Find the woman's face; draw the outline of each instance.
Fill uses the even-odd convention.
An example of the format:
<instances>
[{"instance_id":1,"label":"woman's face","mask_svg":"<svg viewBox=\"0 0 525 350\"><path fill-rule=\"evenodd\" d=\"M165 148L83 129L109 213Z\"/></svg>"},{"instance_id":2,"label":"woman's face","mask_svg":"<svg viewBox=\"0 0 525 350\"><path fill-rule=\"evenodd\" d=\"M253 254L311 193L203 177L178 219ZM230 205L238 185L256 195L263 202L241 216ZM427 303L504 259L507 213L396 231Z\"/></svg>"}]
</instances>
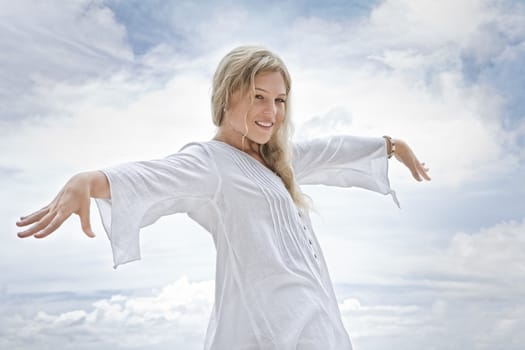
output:
<instances>
[{"instance_id":1,"label":"woman's face","mask_svg":"<svg viewBox=\"0 0 525 350\"><path fill-rule=\"evenodd\" d=\"M273 134L277 131L282 123L285 113L286 89L284 80L280 72L264 72L256 75L254 81L255 90L253 104L250 103L250 96L252 92L248 92L242 97L239 91L233 94L230 105L226 109L223 122L221 124L223 135L227 136L235 145L241 140L243 135L249 140L258 144L264 144L268 142Z\"/></svg>"}]
</instances>

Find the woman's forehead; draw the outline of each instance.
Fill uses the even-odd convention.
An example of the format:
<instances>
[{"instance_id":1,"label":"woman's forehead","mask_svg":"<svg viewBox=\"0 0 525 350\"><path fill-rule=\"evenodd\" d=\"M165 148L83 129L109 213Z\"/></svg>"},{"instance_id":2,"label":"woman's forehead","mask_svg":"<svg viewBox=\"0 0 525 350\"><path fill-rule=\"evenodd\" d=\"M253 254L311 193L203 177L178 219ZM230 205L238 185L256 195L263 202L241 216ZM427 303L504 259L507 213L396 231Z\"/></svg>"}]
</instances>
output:
<instances>
[{"instance_id":1,"label":"woman's forehead","mask_svg":"<svg viewBox=\"0 0 525 350\"><path fill-rule=\"evenodd\" d=\"M254 89L257 90L277 95L286 95L286 86L284 78L280 72L263 72L265 73L260 73L255 76L254 83Z\"/></svg>"}]
</instances>

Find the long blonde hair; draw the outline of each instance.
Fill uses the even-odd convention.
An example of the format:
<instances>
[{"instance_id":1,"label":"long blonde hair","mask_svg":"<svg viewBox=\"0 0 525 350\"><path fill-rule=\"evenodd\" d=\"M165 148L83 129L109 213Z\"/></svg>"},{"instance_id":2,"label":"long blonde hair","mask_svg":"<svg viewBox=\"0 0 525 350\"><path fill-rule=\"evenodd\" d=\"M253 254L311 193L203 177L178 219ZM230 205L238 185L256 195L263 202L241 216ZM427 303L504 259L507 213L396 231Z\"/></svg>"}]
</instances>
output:
<instances>
[{"instance_id":1,"label":"long blonde hair","mask_svg":"<svg viewBox=\"0 0 525 350\"><path fill-rule=\"evenodd\" d=\"M224 113L234 93L240 90L241 96L250 91L255 92L254 82L256 74L267 72L278 72L282 74L286 89L285 113L282 124L267 143L260 145L259 153L265 162L282 180L296 205L307 210L310 206L310 198L301 192L295 180L291 164L291 146L289 138L294 129L290 119L290 103L291 77L282 59L265 48L257 46L239 46L231 51L221 60L213 77L211 104L213 124L220 126L224 117ZM253 103L254 93L250 95Z\"/></svg>"}]
</instances>

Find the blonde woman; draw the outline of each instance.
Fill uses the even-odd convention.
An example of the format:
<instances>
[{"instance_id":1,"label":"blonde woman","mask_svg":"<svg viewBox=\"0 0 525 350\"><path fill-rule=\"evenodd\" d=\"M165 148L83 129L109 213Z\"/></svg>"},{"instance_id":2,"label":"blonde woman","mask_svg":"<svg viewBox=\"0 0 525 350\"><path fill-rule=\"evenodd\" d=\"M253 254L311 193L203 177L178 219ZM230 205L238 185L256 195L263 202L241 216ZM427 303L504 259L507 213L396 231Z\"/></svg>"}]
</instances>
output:
<instances>
[{"instance_id":1,"label":"blonde woman","mask_svg":"<svg viewBox=\"0 0 525 350\"><path fill-rule=\"evenodd\" d=\"M269 50L254 46L241 46L231 51L222 59L213 78L212 115L218 131L212 141L188 143L179 152L162 159L126 163L98 171L80 173L72 177L48 206L19 220L17 226L31 226L18 236L43 238L55 231L72 213L79 214L83 232L93 238L89 216L90 198L95 198L104 227L111 243L115 268L121 264L140 259L139 232L142 227L152 224L162 216L184 211L211 233L217 251L215 300L205 339L205 349L228 350L274 349L279 350L340 350L353 348L343 324L326 263L310 221L308 199L301 191L299 184L321 184L345 187L356 186L392 196L397 201L388 179L388 160L392 155L408 167L416 181L430 180L424 163L420 163L405 142L387 137L335 136L294 144L289 140L291 79L283 61Z\"/></svg>"}]
</instances>

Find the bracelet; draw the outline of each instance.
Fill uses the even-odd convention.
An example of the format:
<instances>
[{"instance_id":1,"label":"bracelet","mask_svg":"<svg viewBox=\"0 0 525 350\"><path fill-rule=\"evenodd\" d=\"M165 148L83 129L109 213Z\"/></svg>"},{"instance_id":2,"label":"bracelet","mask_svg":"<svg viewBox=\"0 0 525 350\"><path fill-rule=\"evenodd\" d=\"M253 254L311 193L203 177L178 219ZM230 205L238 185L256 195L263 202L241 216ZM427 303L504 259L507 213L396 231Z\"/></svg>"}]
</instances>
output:
<instances>
[{"instance_id":1,"label":"bracelet","mask_svg":"<svg viewBox=\"0 0 525 350\"><path fill-rule=\"evenodd\" d=\"M390 152L388 152L388 159L389 159L394 155L396 147L394 140L389 136L386 136L386 135L382 137L384 138L389 142L390 146Z\"/></svg>"}]
</instances>

